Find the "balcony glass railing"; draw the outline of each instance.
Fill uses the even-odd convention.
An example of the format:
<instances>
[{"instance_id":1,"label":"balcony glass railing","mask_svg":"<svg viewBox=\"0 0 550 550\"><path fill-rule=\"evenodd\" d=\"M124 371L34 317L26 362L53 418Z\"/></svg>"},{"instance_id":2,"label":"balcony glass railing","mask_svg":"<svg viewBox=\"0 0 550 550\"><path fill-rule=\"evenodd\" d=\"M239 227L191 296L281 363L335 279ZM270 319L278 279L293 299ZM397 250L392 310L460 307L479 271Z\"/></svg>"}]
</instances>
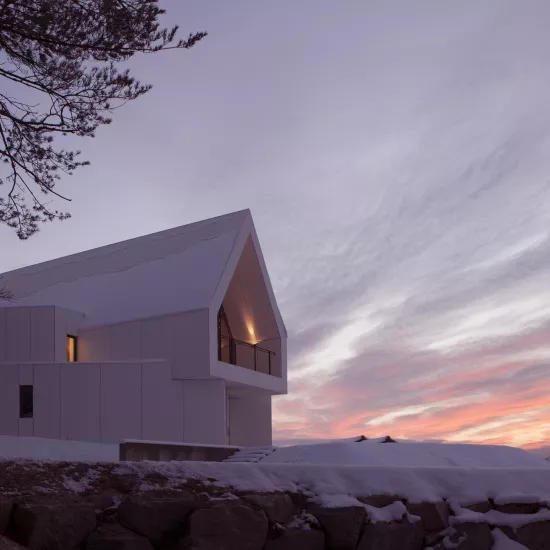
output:
<instances>
[{"instance_id":1,"label":"balcony glass railing","mask_svg":"<svg viewBox=\"0 0 550 550\"><path fill-rule=\"evenodd\" d=\"M223 362L271 375L272 373L272 359L276 352L272 351L259 346L225 336L220 336L218 352L218 359Z\"/></svg>"}]
</instances>

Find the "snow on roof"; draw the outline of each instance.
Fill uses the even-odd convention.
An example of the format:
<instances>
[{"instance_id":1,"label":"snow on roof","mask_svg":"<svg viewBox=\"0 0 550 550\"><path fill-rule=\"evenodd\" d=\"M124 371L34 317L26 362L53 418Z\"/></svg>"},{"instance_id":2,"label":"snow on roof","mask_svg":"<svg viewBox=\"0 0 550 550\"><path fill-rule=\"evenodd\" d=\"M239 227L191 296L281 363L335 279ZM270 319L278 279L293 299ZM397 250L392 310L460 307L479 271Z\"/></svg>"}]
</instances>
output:
<instances>
[{"instance_id":1,"label":"snow on roof","mask_svg":"<svg viewBox=\"0 0 550 550\"><path fill-rule=\"evenodd\" d=\"M81 312L86 315L85 326L93 326L208 307L217 287L238 235L246 221L251 219L250 211L246 210L152 234L23 268L0 275L6 285L15 296L14 302L2 305L23 306L56 305Z\"/></svg>"},{"instance_id":2,"label":"snow on roof","mask_svg":"<svg viewBox=\"0 0 550 550\"><path fill-rule=\"evenodd\" d=\"M358 442L347 440L316 444L281 447L263 459L261 464L270 463L341 465L420 467L513 467L550 468L550 462L525 450L506 446L412 442L383 443L383 439L370 439Z\"/></svg>"}]
</instances>

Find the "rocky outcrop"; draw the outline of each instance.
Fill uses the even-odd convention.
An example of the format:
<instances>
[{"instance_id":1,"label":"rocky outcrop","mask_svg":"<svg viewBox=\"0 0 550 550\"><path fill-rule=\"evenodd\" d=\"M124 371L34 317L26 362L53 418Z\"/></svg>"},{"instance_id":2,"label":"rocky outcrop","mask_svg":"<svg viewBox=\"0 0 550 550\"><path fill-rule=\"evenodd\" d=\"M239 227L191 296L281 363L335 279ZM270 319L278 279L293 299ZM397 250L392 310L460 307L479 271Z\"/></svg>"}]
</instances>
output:
<instances>
[{"instance_id":1,"label":"rocky outcrop","mask_svg":"<svg viewBox=\"0 0 550 550\"><path fill-rule=\"evenodd\" d=\"M67 503L40 504L24 503L15 506L8 531L12 532L15 540L31 550L55 549L68 550L78 548L96 527L96 515L92 505L71 502Z\"/></svg>"},{"instance_id":2,"label":"rocky outcrop","mask_svg":"<svg viewBox=\"0 0 550 550\"><path fill-rule=\"evenodd\" d=\"M317 519L326 535L327 545L327 550L355 550L366 519L366 509L358 504L357 506L348 506L324 508L320 506L313 506L309 508L309 512Z\"/></svg>"},{"instance_id":3,"label":"rocky outcrop","mask_svg":"<svg viewBox=\"0 0 550 550\"><path fill-rule=\"evenodd\" d=\"M496 540L516 542L529 550L550 550L550 506L536 497L521 495L462 505L451 497L434 502L410 502L400 495L380 494L355 498L348 495L332 495L321 498L306 490L286 493L272 492L234 491L211 482L202 484L194 480L184 480L181 485L159 487L164 481L159 474L147 478L144 486L138 488L131 472L126 476L122 467L114 475L96 476L94 490L70 491L63 492L38 490L34 493L31 485L17 494L14 477L10 480L9 495L0 496L0 548L39 550L424 550L429 548L435 550L492 550Z\"/></svg>"}]
</instances>

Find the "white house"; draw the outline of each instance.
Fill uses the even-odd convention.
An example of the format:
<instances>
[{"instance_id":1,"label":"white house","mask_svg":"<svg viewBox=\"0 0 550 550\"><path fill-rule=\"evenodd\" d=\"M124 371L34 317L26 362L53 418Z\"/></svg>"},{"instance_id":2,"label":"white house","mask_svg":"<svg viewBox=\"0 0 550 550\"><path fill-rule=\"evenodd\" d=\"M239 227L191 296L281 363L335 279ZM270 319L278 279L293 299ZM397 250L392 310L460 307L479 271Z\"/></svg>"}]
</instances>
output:
<instances>
[{"instance_id":1,"label":"white house","mask_svg":"<svg viewBox=\"0 0 550 550\"><path fill-rule=\"evenodd\" d=\"M287 392L286 331L275 299L250 213L247 210L126 241L2 274L0 278L14 295L13 302L0 302L0 434L114 443L127 439L239 445L271 445L271 397Z\"/></svg>"}]
</instances>

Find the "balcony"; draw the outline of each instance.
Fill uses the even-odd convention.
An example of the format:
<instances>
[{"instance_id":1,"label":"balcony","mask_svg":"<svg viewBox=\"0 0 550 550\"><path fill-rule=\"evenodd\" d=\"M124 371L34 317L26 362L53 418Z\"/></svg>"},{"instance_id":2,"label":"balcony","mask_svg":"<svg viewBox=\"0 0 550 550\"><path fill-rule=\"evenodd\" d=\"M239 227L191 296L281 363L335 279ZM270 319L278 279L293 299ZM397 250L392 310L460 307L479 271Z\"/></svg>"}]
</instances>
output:
<instances>
[{"instance_id":1,"label":"balcony","mask_svg":"<svg viewBox=\"0 0 550 550\"><path fill-rule=\"evenodd\" d=\"M227 363L270 375L272 375L272 365L275 352L264 348L256 344L252 344L223 335L219 335L218 348L218 360Z\"/></svg>"}]
</instances>

